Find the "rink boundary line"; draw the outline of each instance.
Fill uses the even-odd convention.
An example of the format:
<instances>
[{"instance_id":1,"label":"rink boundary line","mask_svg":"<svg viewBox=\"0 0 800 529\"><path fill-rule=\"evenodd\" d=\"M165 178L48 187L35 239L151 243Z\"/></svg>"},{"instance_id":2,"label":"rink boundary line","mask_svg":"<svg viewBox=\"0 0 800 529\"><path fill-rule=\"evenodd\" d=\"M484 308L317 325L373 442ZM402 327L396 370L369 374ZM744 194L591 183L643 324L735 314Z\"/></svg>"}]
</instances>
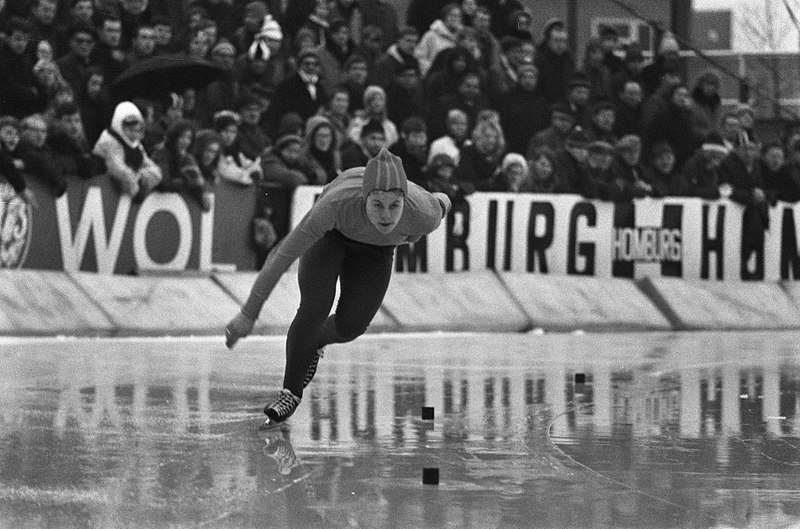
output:
<instances>
[{"instance_id":1,"label":"rink boundary line","mask_svg":"<svg viewBox=\"0 0 800 529\"><path fill-rule=\"evenodd\" d=\"M87 336L0 336L0 345L27 344L39 342L49 343L58 342L204 342L224 342L224 336L221 332L219 335L183 336L100 336L93 337ZM499 333L487 332L480 332L442 331L440 332L397 332L366 334L358 338L359 341L403 338L420 339L463 337L478 336L493 336ZM256 335L243 339L249 342L271 342L275 341L282 342L286 341L286 335Z\"/></svg>"}]
</instances>

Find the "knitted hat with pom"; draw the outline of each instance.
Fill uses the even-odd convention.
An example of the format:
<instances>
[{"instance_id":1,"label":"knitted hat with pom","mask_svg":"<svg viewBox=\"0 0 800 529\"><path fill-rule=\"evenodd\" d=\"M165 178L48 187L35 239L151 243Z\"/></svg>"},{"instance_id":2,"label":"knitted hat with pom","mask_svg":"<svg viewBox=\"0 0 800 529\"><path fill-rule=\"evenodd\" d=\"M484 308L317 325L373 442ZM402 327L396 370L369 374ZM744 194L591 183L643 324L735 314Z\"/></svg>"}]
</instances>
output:
<instances>
[{"instance_id":1,"label":"knitted hat with pom","mask_svg":"<svg viewBox=\"0 0 800 529\"><path fill-rule=\"evenodd\" d=\"M394 189L400 189L404 195L408 195L408 184L406 175L403 167L401 158L389 152L387 149L383 148L377 155L368 161L365 168L363 177L362 190L363 196L367 197L370 192L376 190L386 191Z\"/></svg>"}]
</instances>

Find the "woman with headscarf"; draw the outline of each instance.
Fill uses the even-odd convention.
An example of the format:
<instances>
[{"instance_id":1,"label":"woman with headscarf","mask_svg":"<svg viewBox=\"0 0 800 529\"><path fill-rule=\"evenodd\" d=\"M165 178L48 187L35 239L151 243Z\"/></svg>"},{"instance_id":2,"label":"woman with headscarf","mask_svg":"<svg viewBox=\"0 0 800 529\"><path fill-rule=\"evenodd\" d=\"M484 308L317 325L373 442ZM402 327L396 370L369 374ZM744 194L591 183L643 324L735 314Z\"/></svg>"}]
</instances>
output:
<instances>
[{"instance_id":1,"label":"woman with headscarf","mask_svg":"<svg viewBox=\"0 0 800 529\"><path fill-rule=\"evenodd\" d=\"M305 126L305 137L304 154L311 167L311 171L314 176L312 184L326 184L332 181L338 174L341 169L341 155L339 149L339 137L330 121L322 115L310 117Z\"/></svg>"},{"instance_id":2,"label":"woman with headscarf","mask_svg":"<svg viewBox=\"0 0 800 529\"><path fill-rule=\"evenodd\" d=\"M103 159L106 165L107 173L120 187L122 193L140 201L159 184L162 178L161 170L147 154L141 142L144 135L144 119L138 107L131 102L125 101L117 104L112 117L111 126L103 131L93 149L93 154Z\"/></svg>"}]
</instances>

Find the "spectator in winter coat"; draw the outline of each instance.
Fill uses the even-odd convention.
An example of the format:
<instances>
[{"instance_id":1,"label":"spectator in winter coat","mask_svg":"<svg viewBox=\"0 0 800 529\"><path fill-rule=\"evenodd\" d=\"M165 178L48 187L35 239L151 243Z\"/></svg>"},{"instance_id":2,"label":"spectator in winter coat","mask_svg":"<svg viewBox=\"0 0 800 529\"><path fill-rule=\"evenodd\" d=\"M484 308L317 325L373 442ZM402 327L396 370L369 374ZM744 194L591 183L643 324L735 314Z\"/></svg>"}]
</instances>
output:
<instances>
[{"instance_id":1,"label":"spectator in winter coat","mask_svg":"<svg viewBox=\"0 0 800 529\"><path fill-rule=\"evenodd\" d=\"M35 80L32 69L33 64L29 56L26 52L29 43L31 32L31 26L27 20L11 17L9 27L7 28L8 36L0 46L0 92L0 112L4 115L11 115L21 118L36 110L40 104L38 95L35 89Z\"/></svg>"},{"instance_id":2,"label":"spectator in winter coat","mask_svg":"<svg viewBox=\"0 0 800 529\"><path fill-rule=\"evenodd\" d=\"M534 150L528 159L528 163L530 175L530 191L536 193L555 193L558 182L555 172L555 156L553 152L545 146Z\"/></svg>"},{"instance_id":3,"label":"spectator in winter coat","mask_svg":"<svg viewBox=\"0 0 800 529\"><path fill-rule=\"evenodd\" d=\"M21 134L20 144L18 148L20 157L24 161L27 173L34 177L39 178L49 186L57 198L67 191L67 180L64 174L60 171L52 153L46 143L47 137L47 125L43 115L33 114L23 119L21 125Z\"/></svg>"},{"instance_id":4,"label":"spectator in winter coat","mask_svg":"<svg viewBox=\"0 0 800 529\"><path fill-rule=\"evenodd\" d=\"M264 110L262 102L256 95L246 90L240 97L236 106L240 119L238 133L238 143L242 153L248 160L256 160L267 147L272 144L272 139L267 133L262 125L262 114Z\"/></svg>"},{"instance_id":5,"label":"spectator in winter coat","mask_svg":"<svg viewBox=\"0 0 800 529\"><path fill-rule=\"evenodd\" d=\"M719 92L719 77L712 72L704 72L698 79L691 93L692 110L694 118L694 130L696 135L701 138L705 138L712 131L719 131L719 127L721 103L721 98Z\"/></svg>"},{"instance_id":6,"label":"spectator in winter coat","mask_svg":"<svg viewBox=\"0 0 800 529\"><path fill-rule=\"evenodd\" d=\"M400 31L397 41L389 47L385 53L379 57L373 65L373 68L369 75L369 80L370 84L386 87L397 74L401 68L409 65L413 65L418 68L418 61L414 55L414 51L419 41L419 35L415 28L411 26L405 26Z\"/></svg>"},{"instance_id":7,"label":"spectator in winter coat","mask_svg":"<svg viewBox=\"0 0 800 529\"><path fill-rule=\"evenodd\" d=\"M579 129L574 129L567 138L564 149L555 153L555 172L558 183L555 187L554 192L563 193L579 194L589 199L597 198L599 190L597 182L591 178L586 165L589 155L588 146L589 142L585 133Z\"/></svg>"},{"instance_id":8,"label":"spectator in winter coat","mask_svg":"<svg viewBox=\"0 0 800 529\"><path fill-rule=\"evenodd\" d=\"M266 152L263 158L263 164L264 185L268 187L278 187L288 189L292 189L300 185L306 185L316 176L312 173L310 164L303 156L304 142L302 137L293 134L289 134L281 137L277 140L273 148Z\"/></svg>"},{"instance_id":9,"label":"spectator in winter coat","mask_svg":"<svg viewBox=\"0 0 800 529\"><path fill-rule=\"evenodd\" d=\"M591 107L591 122L586 130L587 135L591 141L604 141L614 146L618 138L614 132L614 125L616 121L615 107L610 100L604 100L593 103Z\"/></svg>"},{"instance_id":10,"label":"spectator in winter coat","mask_svg":"<svg viewBox=\"0 0 800 529\"><path fill-rule=\"evenodd\" d=\"M188 121L180 121L172 126L167 132L164 146L153 152L153 160L161 170L163 177L157 189L163 192L186 192L199 203L202 211L210 211L212 202L211 194L205 182L198 164L191 152L194 141L194 125Z\"/></svg>"},{"instance_id":11,"label":"spectator in winter coat","mask_svg":"<svg viewBox=\"0 0 800 529\"><path fill-rule=\"evenodd\" d=\"M615 146L616 156L611 168L614 180L622 183L622 193L620 197L624 201L648 196L653 197L663 196L658 189L650 179L650 175L641 163L642 144L640 138L634 135L628 135L620 139Z\"/></svg>"},{"instance_id":12,"label":"spectator in winter coat","mask_svg":"<svg viewBox=\"0 0 800 529\"><path fill-rule=\"evenodd\" d=\"M768 143L763 146L760 161L761 173L765 191L769 200L773 204L778 201L793 202L800 202L800 143L796 143L790 150L791 159L786 163L783 147L778 143Z\"/></svg>"},{"instance_id":13,"label":"spectator in winter coat","mask_svg":"<svg viewBox=\"0 0 800 529\"><path fill-rule=\"evenodd\" d=\"M261 179L261 158L257 156L252 160L244 154L239 139L239 133L240 117L235 112L224 110L215 114L213 121L213 129L221 138L221 152L218 164L218 171L221 177L232 182L243 185L250 185Z\"/></svg>"},{"instance_id":14,"label":"spectator in winter coat","mask_svg":"<svg viewBox=\"0 0 800 529\"><path fill-rule=\"evenodd\" d=\"M660 140L651 147L649 155L649 162L645 170L646 178L647 182L654 188L654 196L664 197L667 196L686 196L688 193L688 187L685 179L681 173L677 170L676 163L676 159L672 148L668 142L664 140Z\"/></svg>"},{"instance_id":15,"label":"spectator in winter coat","mask_svg":"<svg viewBox=\"0 0 800 529\"><path fill-rule=\"evenodd\" d=\"M387 118L395 124L402 124L408 117L425 115L427 109L424 105L425 98L423 93L419 71L415 65L411 64L400 68L397 74L387 89Z\"/></svg>"},{"instance_id":16,"label":"spectator in winter coat","mask_svg":"<svg viewBox=\"0 0 800 529\"><path fill-rule=\"evenodd\" d=\"M342 169L345 170L354 167L358 167L365 166L368 161L379 153L382 148L386 147L387 142L386 137L386 133L382 123L376 120L370 120L361 129L361 137L359 142L348 141L342 147Z\"/></svg>"},{"instance_id":17,"label":"spectator in winter coat","mask_svg":"<svg viewBox=\"0 0 800 529\"><path fill-rule=\"evenodd\" d=\"M15 152L19 143L19 121L13 116L0 117L0 181L7 181L12 187L17 195L26 201L33 201L33 195L28 188L23 173L26 169L26 165L17 152Z\"/></svg>"},{"instance_id":18,"label":"spectator in winter coat","mask_svg":"<svg viewBox=\"0 0 800 529\"><path fill-rule=\"evenodd\" d=\"M551 152L555 153L563 149L568 136L575 126L575 115L569 105L564 102L559 102L550 106L550 126L536 133L529 141L526 151L527 158L531 159L535 151L542 147L548 148Z\"/></svg>"},{"instance_id":19,"label":"spectator in winter coat","mask_svg":"<svg viewBox=\"0 0 800 529\"><path fill-rule=\"evenodd\" d=\"M501 169L502 158L505 153L505 139L502 130L494 120L484 120L477 123L472 133L472 144L461 150L461 157L456 172L456 177L465 187L471 184L476 191L488 191L492 189L494 180Z\"/></svg>"},{"instance_id":20,"label":"spectator in winter coat","mask_svg":"<svg viewBox=\"0 0 800 529\"><path fill-rule=\"evenodd\" d=\"M426 189L432 192L441 192L446 194L454 205L465 203L465 196L471 192L472 186L468 185L466 191L463 185L455 178L456 162L445 153L440 153L433 157L426 167L425 175Z\"/></svg>"},{"instance_id":21,"label":"spectator in winter coat","mask_svg":"<svg viewBox=\"0 0 800 529\"><path fill-rule=\"evenodd\" d=\"M369 75L368 63L366 58L358 54L353 54L349 58L345 65L345 80L337 89L346 89L349 97L349 105L347 109L348 113L352 116L356 114L359 110L363 110L364 93L368 85L367 83Z\"/></svg>"},{"instance_id":22,"label":"spectator in winter coat","mask_svg":"<svg viewBox=\"0 0 800 529\"><path fill-rule=\"evenodd\" d=\"M462 110L455 108L448 112L446 120L446 133L433 141L430 146L428 157L428 163L430 163L433 157L438 154L447 154L454 162L457 167L460 160L460 152L462 148L471 143L469 126L467 114Z\"/></svg>"},{"instance_id":23,"label":"spectator in winter coat","mask_svg":"<svg viewBox=\"0 0 800 529\"><path fill-rule=\"evenodd\" d=\"M473 129L480 113L488 107L488 102L482 91L480 76L476 73L468 72L461 77L457 94L442 97L431 106L428 122L428 129L433 137L438 137L445 134L445 127L446 117L451 109L457 108L465 112L468 117L469 130Z\"/></svg>"},{"instance_id":24,"label":"spectator in winter coat","mask_svg":"<svg viewBox=\"0 0 800 529\"><path fill-rule=\"evenodd\" d=\"M574 61L568 49L568 35L565 23L558 19L551 19L545 23L543 31L543 38L537 49L535 64L539 70L540 76L540 86L548 104L552 104L563 98L568 89L568 85L574 71Z\"/></svg>"},{"instance_id":25,"label":"spectator in winter coat","mask_svg":"<svg viewBox=\"0 0 800 529\"><path fill-rule=\"evenodd\" d=\"M74 103L63 103L55 106L53 123L47 137L47 144L52 152L60 172L67 177L74 176L87 179L104 172L106 168L102 160L92 154L91 147L86 138L79 109Z\"/></svg>"},{"instance_id":26,"label":"spectator in winter coat","mask_svg":"<svg viewBox=\"0 0 800 529\"><path fill-rule=\"evenodd\" d=\"M586 168L589 178L591 186L596 186L597 190L597 198L604 200L609 200L617 202L629 199L626 189L625 183L616 179L611 167L614 159L614 149L612 145L607 142L601 140L597 140L589 143L587 148L588 154L586 162ZM589 195L584 192L584 196L589 198Z\"/></svg>"},{"instance_id":27,"label":"spectator in winter coat","mask_svg":"<svg viewBox=\"0 0 800 529\"><path fill-rule=\"evenodd\" d=\"M341 154L339 150L340 138L336 132L334 127L328 119L322 116L313 116L305 123L305 132L303 157L309 162L312 175L310 183L323 185L332 181L341 170Z\"/></svg>"},{"instance_id":28,"label":"spectator in winter coat","mask_svg":"<svg viewBox=\"0 0 800 529\"><path fill-rule=\"evenodd\" d=\"M581 70L586 76L590 84L590 100L594 101L601 100L609 100L611 97L611 89L610 80L612 72L604 61L606 57L606 52L603 46L603 41L598 37L590 39L586 46Z\"/></svg>"},{"instance_id":29,"label":"spectator in winter coat","mask_svg":"<svg viewBox=\"0 0 800 529\"><path fill-rule=\"evenodd\" d=\"M424 171L427 162L428 146L427 128L423 119L418 116L411 116L402 123L401 130L401 140L396 143L389 151L398 156L402 160L404 169L409 180L424 187L425 180Z\"/></svg>"},{"instance_id":30,"label":"spectator in winter coat","mask_svg":"<svg viewBox=\"0 0 800 529\"><path fill-rule=\"evenodd\" d=\"M133 103L126 101L116 105L110 127L104 130L94 147L93 154L103 159L106 165L108 176L118 184L122 193L140 201L161 182L162 176L160 168L150 159L141 143L144 133L144 119L139 109Z\"/></svg>"},{"instance_id":31,"label":"spectator in winter coat","mask_svg":"<svg viewBox=\"0 0 800 529\"><path fill-rule=\"evenodd\" d=\"M591 125L591 116L590 95L591 86L585 75L581 72L576 72L568 82L565 100L570 107L573 114L575 115L576 125L586 129Z\"/></svg>"},{"instance_id":32,"label":"spectator in winter coat","mask_svg":"<svg viewBox=\"0 0 800 529\"><path fill-rule=\"evenodd\" d=\"M715 200L720 198L719 181L719 174L721 162L728 155L729 151L718 134L712 133L687 161L681 170L687 183L687 196L696 197Z\"/></svg>"},{"instance_id":33,"label":"spectator in winter coat","mask_svg":"<svg viewBox=\"0 0 800 529\"><path fill-rule=\"evenodd\" d=\"M452 3L444 6L441 11L440 18L433 22L428 30L422 37L416 48L414 54L419 62L421 74L426 75L435 58L442 50L456 46L457 36L462 27L462 13L458 4Z\"/></svg>"},{"instance_id":34,"label":"spectator in winter coat","mask_svg":"<svg viewBox=\"0 0 800 529\"><path fill-rule=\"evenodd\" d=\"M435 68L428 71L424 80L424 91L428 100L435 101L443 97L457 93L459 84L464 75L469 72L478 72L479 68L474 58L467 49L461 46L456 46L445 50L438 55Z\"/></svg>"},{"instance_id":35,"label":"spectator in winter coat","mask_svg":"<svg viewBox=\"0 0 800 529\"><path fill-rule=\"evenodd\" d=\"M642 105L643 99L643 94L641 86L635 81L629 81L624 84L622 91L617 96L615 100L615 121L613 131L619 137L627 135L634 135L641 136L641 126L643 109Z\"/></svg>"},{"instance_id":36,"label":"spectator in winter coat","mask_svg":"<svg viewBox=\"0 0 800 529\"><path fill-rule=\"evenodd\" d=\"M727 198L744 206L742 221L742 241L741 278L753 277L763 278L764 231L769 229L769 204L757 162L761 147L758 143L750 141L746 132L742 132L734 150L722 161L719 172L719 188L721 197ZM753 254L761 257L755 259L755 270L751 270L748 262Z\"/></svg>"},{"instance_id":37,"label":"spectator in winter coat","mask_svg":"<svg viewBox=\"0 0 800 529\"><path fill-rule=\"evenodd\" d=\"M276 126L284 114L291 112L296 112L305 120L317 113L327 100L327 94L319 81L320 71L320 63L316 53L311 50L305 50L297 56L298 70L279 84L275 91L275 98L270 108L271 122Z\"/></svg>"},{"instance_id":38,"label":"spectator in winter coat","mask_svg":"<svg viewBox=\"0 0 800 529\"><path fill-rule=\"evenodd\" d=\"M521 65L518 71L518 83L516 87L502 98L502 105L500 111L504 132L508 138L508 151L525 154L530 139L538 132L546 128L548 123L548 109L544 97L538 87L538 71L533 64Z\"/></svg>"},{"instance_id":39,"label":"spectator in winter coat","mask_svg":"<svg viewBox=\"0 0 800 529\"><path fill-rule=\"evenodd\" d=\"M281 27L270 15L264 19L261 29L249 47L240 52L234 67L237 76L243 86L249 86L255 83L274 89L288 74L287 56L282 49L283 35Z\"/></svg>"},{"instance_id":40,"label":"spectator in winter coat","mask_svg":"<svg viewBox=\"0 0 800 529\"><path fill-rule=\"evenodd\" d=\"M369 121L377 121L381 123L384 129L388 148L398 141L399 137L396 125L387 117L387 99L386 92L383 88L372 85L365 90L363 99L364 107L364 113L361 115L356 115L351 121L348 136L351 141L356 142L361 138L361 128Z\"/></svg>"},{"instance_id":41,"label":"spectator in winter coat","mask_svg":"<svg viewBox=\"0 0 800 529\"><path fill-rule=\"evenodd\" d=\"M501 170L496 177L492 185L492 190L501 192L520 193L533 192L533 184L529 170L529 166L525 157L520 154L514 152L510 152L505 155L501 164Z\"/></svg>"},{"instance_id":42,"label":"spectator in winter coat","mask_svg":"<svg viewBox=\"0 0 800 529\"><path fill-rule=\"evenodd\" d=\"M327 93L331 93L334 88L344 82L346 74L345 66L349 57L353 54L356 46L350 37L348 26L346 21L340 19L331 21L329 36L326 40L324 46L320 46L317 51L321 66L321 83Z\"/></svg>"},{"instance_id":43,"label":"spectator in winter coat","mask_svg":"<svg viewBox=\"0 0 800 529\"><path fill-rule=\"evenodd\" d=\"M645 59L640 47L637 43L630 43L627 47L623 64L623 68L612 74L610 81L610 90L613 98L617 98L627 83L632 81L638 83L641 88L641 72L645 63Z\"/></svg>"},{"instance_id":44,"label":"spectator in winter coat","mask_svg":"<svg viewBox=\"0 0 800 529\"><path fill-rule=\"evenodd\" d=\"M689 92L685 85L679 84L674 86L667 94L667 104L663 111L656 115L650 126L643 129L643 141L646 149L650 148L656 141L665 140L669 142L676 156L678 168L682 166L694 152L702 140L694 134L693 122Z\"/></svg>"}]
</instances>

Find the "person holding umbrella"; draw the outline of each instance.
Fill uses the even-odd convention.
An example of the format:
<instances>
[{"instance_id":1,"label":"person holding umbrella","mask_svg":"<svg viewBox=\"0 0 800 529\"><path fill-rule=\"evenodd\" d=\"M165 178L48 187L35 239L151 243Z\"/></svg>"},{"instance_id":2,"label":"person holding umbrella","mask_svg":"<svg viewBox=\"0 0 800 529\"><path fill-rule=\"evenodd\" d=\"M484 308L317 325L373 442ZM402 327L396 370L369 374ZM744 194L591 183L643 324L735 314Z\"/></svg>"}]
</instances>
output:
<instances>
[{"instance_id":1,"label":"person holding umbrella","mask_svg":"<svg viewBox=\"0 0 800 529\"><path fill-rule=\"evenodd\" d=\"M141 142L144 135L144 119L140 110L131 102L125 101L116 105L110 127L104 130L94 147L93 153L105 161L108 175L119 185L123 194L130 196L136 201L140 201L162 181L162 171L147 154Z\"/></svg>"}]
</instances>

